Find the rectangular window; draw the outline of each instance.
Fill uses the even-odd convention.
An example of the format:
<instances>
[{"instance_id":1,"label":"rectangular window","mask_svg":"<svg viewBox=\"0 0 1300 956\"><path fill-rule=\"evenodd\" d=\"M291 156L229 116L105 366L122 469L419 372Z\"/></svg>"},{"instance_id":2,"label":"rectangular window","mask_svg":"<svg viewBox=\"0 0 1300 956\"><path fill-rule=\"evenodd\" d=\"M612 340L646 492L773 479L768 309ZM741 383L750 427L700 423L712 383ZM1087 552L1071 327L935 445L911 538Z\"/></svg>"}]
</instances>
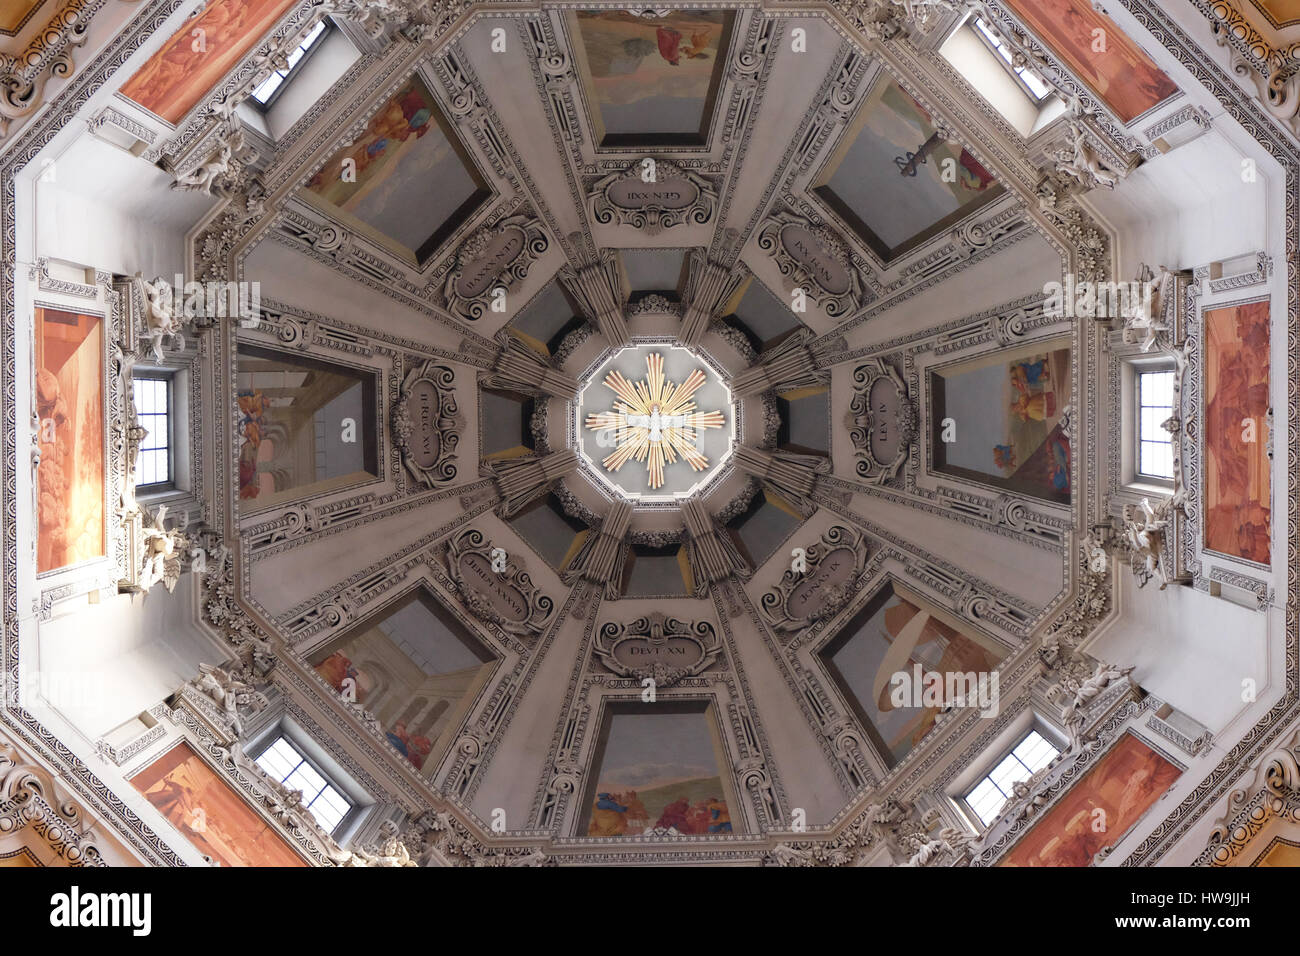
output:
<instances>
[{"instance_id":1,"label":"rectangular window","mask_svg":"<svg viewBox=\"0 0 1300 956\"><path fill-rule=\"evenodd\" d=\"M142 377L133 378L133 396L138 422L148 433L141 443L135 465L136 490L163 490L173 487L171 452L172 384L170 377Z\"/></svg>"},{"instance_id":2,"label":"rectangular window","mask_svg":"<svg viewBox=\"0 0 1300 956\"><path fill-rule=\"evenodd\" d=\"M287 58L287 68L274 71L254 89L250 97L263 108L269 107L280 89L284 86L309 50L316 45L325 31L327 21L322 19L308 33L297 47Z\"/></svg>"},{"instance_id":3,"label":"rectangular window","mask_svg":"<svg viewBox=\"0 0 1300 956\"><path fill-rule=\"evenodd\" d=\"M1015 65L1013 52L1005 42L982 18L976 17L971 21L978 36L994 51L1029 94L1035 102L1041 102L1053 89L1034 71L1024 66Z\"/></svg>"},{"instance_id":4,"label":"rectangular window","mask_svg":"<svg viewBox=\"0 0 1300 956\"><path fill-rule=\"evenodd\" d=\"M1173 446L1171 434L1162 426L1174 413L1173 403L1174 373L1171 369L1137 373L1138 440L1136 472L1139 476L1167 481L1173 479Z\"/></svg>"},{"instance_id":5,"label":"rectangular window","mask_svg":"<svg viewBox=\"0 0 1300 956\"><path fill-rule=\"evenodd\" d=\"M967 804L986 827L993 822L1011 795L1014 784L1029 779L1032 775L1048 765L1061 751L1036 730L1031 730L1014 749L968 792L965 798Z\"/></svg>"},{"instance_id":6,"label":"rectangular window","mask_svg":"<svg viewBox=\"0 0 1300 956\"><path fill-rule=\"evenodd\" d=\"M300 790L303 795L303 803L326 833L333 833L353 807L353 803L330 783L285 736L281 735L257 757L256 764L269 775L293 790Z\"/></svg>"}]
</instances>

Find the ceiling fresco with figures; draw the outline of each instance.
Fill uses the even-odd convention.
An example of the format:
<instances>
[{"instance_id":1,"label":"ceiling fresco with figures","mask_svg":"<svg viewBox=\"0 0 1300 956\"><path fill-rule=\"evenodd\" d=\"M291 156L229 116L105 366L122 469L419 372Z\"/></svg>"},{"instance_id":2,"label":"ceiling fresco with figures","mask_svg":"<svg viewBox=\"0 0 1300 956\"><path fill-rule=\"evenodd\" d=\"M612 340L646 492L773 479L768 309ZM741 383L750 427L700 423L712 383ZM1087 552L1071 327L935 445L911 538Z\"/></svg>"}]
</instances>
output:
<instances>
[{"instance_id":1,"label":"ceiling fresco with figures","mask_svg":"<svg viewBox=\"0 0 1300 956\"><path fill-rule=\"evenodd\" d=\"M1051 866L1255 865L1298 824L1267 801L1273 769L1300 759L1294 467L1300 144L1295 77L1274 77L1241 23L1281 49L1296 39L1292 4L1122 1L978 0L672 4L327 0L147 0L104 8L90 48L66 34L12 78L22 96L0 95L6 268L5 681L0 759L57 777L102 826L73 849L107 865L766 865ZM1 47L20 51L45 10L0 4ZM67 862L69 849L0 825L0 851ZM59 680L18 691L25 659Z\"/></svg>"}]
</instances>

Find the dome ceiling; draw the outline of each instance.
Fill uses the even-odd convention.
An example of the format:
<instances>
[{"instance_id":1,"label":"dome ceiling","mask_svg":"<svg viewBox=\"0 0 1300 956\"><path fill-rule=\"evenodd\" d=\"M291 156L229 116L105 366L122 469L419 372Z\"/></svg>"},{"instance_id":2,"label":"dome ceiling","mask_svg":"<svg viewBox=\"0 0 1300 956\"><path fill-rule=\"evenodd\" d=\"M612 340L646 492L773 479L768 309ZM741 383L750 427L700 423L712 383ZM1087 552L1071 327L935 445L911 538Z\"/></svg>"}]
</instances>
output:
<instances>
[{"instance_id":1,"label":"dome ceiling","mask_svg":"<svg viewBox=\"0 0 1300 956\"><path fill-rule=\"evenodd\" d=\"M1128 275L1134 221L1178 218L1158 193L1125 192L1126 182L1226 143L1190 102L1184 75L1119 33L1129 74L1091 77L1038 4L872 3L847 8L539 6L264 4L262 25L231 34L216 0L193 20L162 19L98 100L90 132L58 140L59 180L32 184L41 208L88 209L121 228L117 242L76 238L63 226L38 226L37 297L84 258L104 271L106 334L130 339L133 358L105 360L123 384L152 367L175 383L179 480L161 498L132 492L143 434L118 429L104 461L121 471L105 540L184 542L185 658L205 668L163 705L165 728L119 768L182 736L225 773L259 783L245 756L284 726L359 808L335 834L306 822L285 836L299 855L319 864L404 847L424 862L928 862L992 862L1024 835L1025 819L977 822L958 807L970 765L1032 727L1034 710L1059 717L1063 753L1085 753L1113 715L1202 727L1078 648L1121 615L1129 544L1105 530L1132 519L1119 488L1119 330L1047 308L1047 289ZM232 42L230 57L177 76L178 39L197 25ZM961 700L897 696L926 672L979 676ZM1169 533L1158 570L1206 592ZM186 282L234 294L230 311L185 305ZM144 420L139 392L116 386L108 413ZM1159 295L1170 311L1192 278L1171 272ZM279 69L284 77L264 104L248 96ZM1206 196L1207 211L1234 202L1228 191ZM129 717L104 707L105 734ZM1237 555L1270 573L1259 548Z\"/></svg>"},{"instance_id":2,"label":"dome ceiling","mask_svg":"<svg viewBox=\"0 0 1300 956\"><path fill-rule=\"evenodd\" d=\"M377 62L369 101L342 91L258 172L283 212L260 220L232 252L274 311L239 341L292 344L300 351L366 369L412 423L403 447L385 448L383 396L375 420L383 465L327 497L267 512L261 494L240 498L238 524L248 544L245 599L288 636L288 652L329 682L343 658L370 684L374 649L354 636L414 594L444 606L443 636L478 640L496 661L434 721L422 711L396 729L405 702L364 693L358 701L423 778L484 820L499 806L514 830L630 840L645 830L759 835L798 806L824 823L889 773L939 716L921 709L895 714L851 650L832 665L825 639L881 626L863 602L908 608L906 580L930 580L971 635L934 631L934 646L992 665L1012 654L1068 582L1069 410L1074 379L1069 336L997 355L994 377L1020 364L1043 375L1018 446L1025 457L1058 455L1015 483L977 473L972 440L963 476L1024 491L1037 536L1013 536L999 515L977 520L925 501L921 415L957 416L982 386L963 396L954 371L952 409L927 408L914 348L931 348L939 324L909 316L905 334L883 348L866 315L954 282L983 259L1027 293L1062 274L1062 262L1018 195L989 172L980 143L963 146L936 106L818 16L798 22L818 57L791 53L790 24L745 10L656 15L558 10L524 18L479 17L438 55ZM435 481L410 464L449 420L457 441ZM340 295L367 301L345 340L331 341ZM422 399L409 377L433 356L450 373ZM804 652L786 643L796 620L826 633ZM675 820L671 796L727 825ZM258 453L257 481L271 489L277 459ZM992 344L997 351L1033 329L1033 318ZM821 699L800 708L785 681ZM985 357L956 363L987 380ZM797 784L776 768L803 763ZM246 415L234 427L250 455ZM357 182L339 182L350 157Z\"/></svg>"}]
</instances>

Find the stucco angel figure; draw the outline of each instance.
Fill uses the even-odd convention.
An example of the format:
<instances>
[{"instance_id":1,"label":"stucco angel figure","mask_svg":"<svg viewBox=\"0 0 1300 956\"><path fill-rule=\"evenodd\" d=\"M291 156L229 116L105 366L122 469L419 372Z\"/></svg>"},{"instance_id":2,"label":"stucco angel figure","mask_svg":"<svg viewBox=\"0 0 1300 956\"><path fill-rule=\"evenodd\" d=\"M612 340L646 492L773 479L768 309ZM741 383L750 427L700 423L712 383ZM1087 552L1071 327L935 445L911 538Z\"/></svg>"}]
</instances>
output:
<instances>
[{"instance_id":1,"label":"stucco angel figure","mask_svg":"<svg viewBox=\"0 0 1300 956\"><path fill-rule=\"evenodd\" d=\"M405 843L394 834L389 834L382 845L373 852L362 847L355 847L341 865L351 867L414 867L419 866L411 857Z\"/></svg>"},{"instance_id":2,"label":"stucco angel figure","mask_svg":"<svg viewBox=\"0 0 1300 956\"><path fill-rule=\"evenodd\" d=\"M1168 586L1169 580L1161 558L1164 539L1173 510L1181 506L1185 494L1181 493L1163 500L1153 507L1148 498L1143 498L1137 509L1130 506L1125 508L1122 538L1130 551L1132 566L1141 588L1154 576L1160 581L1160 591Z\"/></svg>"},{"instance_id":3,"label":"stucco angel figure","mask_svg":"<svg viewBox=\"0 0 1300 956\"><path fill-rule=\"evenodd\" d=\"M936 838L919 837L907 842L910 848L914 848L914 851L907 861L896 865L903 867L925 867L941 854L953 850L941 836Z\"/></svg>"},{"instance_id":4,"label":"stucco angel figure","mask_svg":"<svg viewBox=\"0 0 1300 956\"><path fill-rule=\"evenodd\" d=\"M1113 188L1120 179L1120 175L1110 168L1088 141L1086 130L1081 123L1071 120L1069 124L1070 130L1069 148L1056 153L1056 172L1072 177L1086 189L1102 186L1106 188Z\"/></svg>"},{"instance_id":5,"label":"stucco angel figure","mask_svg":"<svg viewBox=\"0 0 1300 956\"><path fill-rule=\"evenodd\" d=\"M507 857L506 867L531 867L542 866L546 864L548 859L545 853L539 847L533 847L527 853Z\"/></svg>"},{"instance_id":6,"label":"stucco angel figure","mask_svg":"<svg viewBox=\"0 0 1300 956\"><path fill-rule=\"evenodd\" d=\"M278 795L278 804L273 810L273 815L282 822L290 823L299 811L307 811L304 800L304 795L301 790L291 789L280 782L276 787ZM275 780L268 777L268 780Z\"/></svg>"},{"instance_id":7,"label":"stucco angel figure","mask_svg":"<svg viewBox=\"0 0 1300 956\"><path fill-rule=\"evenodd\" d=\"M138 280L146 299L145 319L146 325L145 332L151 342L156 362L161 362L164 341L170 340L175 348L184 348L184 338L181 331L181 320L175 309L175 297L173 287L161 277L156 278L151 282L144 280L141 276Z\"/></svg>"},{"instance_id":8,"label":"stucco angel figure","mask_svg":"<svg viewBox=\"0 0 1300 956\"><path fill-rule=\"evenodd\" d=\"M1070 735L1070 752L1076 752L1083 747L1082 733L1084 722L1084 710L1114 682L1130 674L1135 669L1131 666L1125 668L1100 660L1094 671L1088 678L1081 682L1068 679L1052 688L1048 694L1050 700L1066 694L1072 695L1062 712L1062 722Z\"/></svg>"},{"instance_id":9,"label":"stucco angel figure","mask_svg":"<svg viewBox=\"0 0 1300 956\"><path fill-rule=\"evenodd\" d=\"M188 548L189 541L183 530L184 524L170 530L165 527L166 506L164 505L155 513L143 512L144 525L142 529L144 547L139 585L145 592L161 581L169 592L173 592L181 574L184 557Z\"/></svg>"},{"instance_id":10,"label":"stucco angel figure","mask_svg":"<svg viewBox=\"0 0 1300 956\"><path fill-rule=\"evenodd\" d=\"M243 141L242 134L234 133L225 139L217 149L203 162L187 173L175 177L171 187L173 190L196 191L213 196L218 181L233 171L236 164L235 153L242 147Z\"/></svg>"},{"instance_id":11,"label":"stucco angel figure","mask_svg":"<svg viewBox=\"0 0 1300 956\"><path fill-rule=\"evenodd\" d=\"M236 737L242 736L243 726L238 710L240 703L247 703L251 701L256 692L252 685L243 680L239 675L225 671L221 667L199 663L200 675L193 681L193 686L217 703L224 713L229 730Z\"/></svg>"},{"instance_id":12,"label":"stucco angel figure","mask_svg":"<svg viewBox=\"0 0 1300 956\"><path fill-rule=\"evenodd\" d=\"M937 13L951 12L958 8L958 4L953 0L889 0L892 6L901 11L903 18L910 22L915 22L924 29L931 17Z\"/></svg>"},{"instance_id":13,"label":"stucco angel figure","mask_svg":"<svg viewBox=\"0 0 1300 956\"><path fill-rule=\"evenodd\" d=\"M769 857L775 865L785 867L798 867L811 866L813 862L813 856L810 850L792 847L788 844L778 844L769 852Z\"/></svg>"},{"instance_id":14,"label":"stucco angel figure","mask_svg":"<svg viewBox=\"0 0 1300 956\"><path fill-rule=\"evenodd\" d=\"M999 819L1009 815L1012 820L1027 819L1048 803L1049 797L1043 786L1045 779L1054 766L1055 762L1041 769L1026 780L1012 784L1012 794L1003 805L998 814Z\"/></svg>"},{"instance_id":15,"label":"stucco angel figure","mask_svg":"<svg viewBox=\"0 0 1300 956\"><path fill-rule=\"evenodd\" d=\"M1163 311L1174 295L1174 273L1160 266L1160 276L1157 280L1151 269L1143 265L1137 281L1146 293L1137 304L1132 304L1123 316L1122 341L1129 345L1139 345L1143 352L1147 352L1157 343L1159 336L1173 331L1163 319Z\"/></svg>"}]
</instances>

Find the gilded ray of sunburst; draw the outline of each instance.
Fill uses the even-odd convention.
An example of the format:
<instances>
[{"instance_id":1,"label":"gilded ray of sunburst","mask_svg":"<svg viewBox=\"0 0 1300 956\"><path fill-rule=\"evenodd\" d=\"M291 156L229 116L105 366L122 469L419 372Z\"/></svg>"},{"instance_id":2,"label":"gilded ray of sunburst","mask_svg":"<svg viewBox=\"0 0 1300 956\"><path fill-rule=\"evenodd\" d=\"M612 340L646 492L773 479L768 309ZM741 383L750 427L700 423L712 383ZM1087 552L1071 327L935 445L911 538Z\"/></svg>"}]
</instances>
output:
<instances>
[{"instance_id":1,"label":"gilded ray of sunburst","mask_svg":"<svg viewBox=\"0 0 1300 956\"><path fill-rule=\"evenodd\" d=\"M647 464L649 487L653 490L663 486L665 465L683 459L697 472L709 467L709 460L695 448L697 430L723 427L724 419L722 411L698 412L692 396L707 381L704 373L697 368L678 386L664 379L662 355L651 352L647 357L647 374L644 380L632 384L619 371L611 371L603 382L622 400L615 402L615 410L590 414L585 423L588 430L614 430L617 448L601 462L610 472L617 472L630 458Z\"/></svg>"}]
</instances>

